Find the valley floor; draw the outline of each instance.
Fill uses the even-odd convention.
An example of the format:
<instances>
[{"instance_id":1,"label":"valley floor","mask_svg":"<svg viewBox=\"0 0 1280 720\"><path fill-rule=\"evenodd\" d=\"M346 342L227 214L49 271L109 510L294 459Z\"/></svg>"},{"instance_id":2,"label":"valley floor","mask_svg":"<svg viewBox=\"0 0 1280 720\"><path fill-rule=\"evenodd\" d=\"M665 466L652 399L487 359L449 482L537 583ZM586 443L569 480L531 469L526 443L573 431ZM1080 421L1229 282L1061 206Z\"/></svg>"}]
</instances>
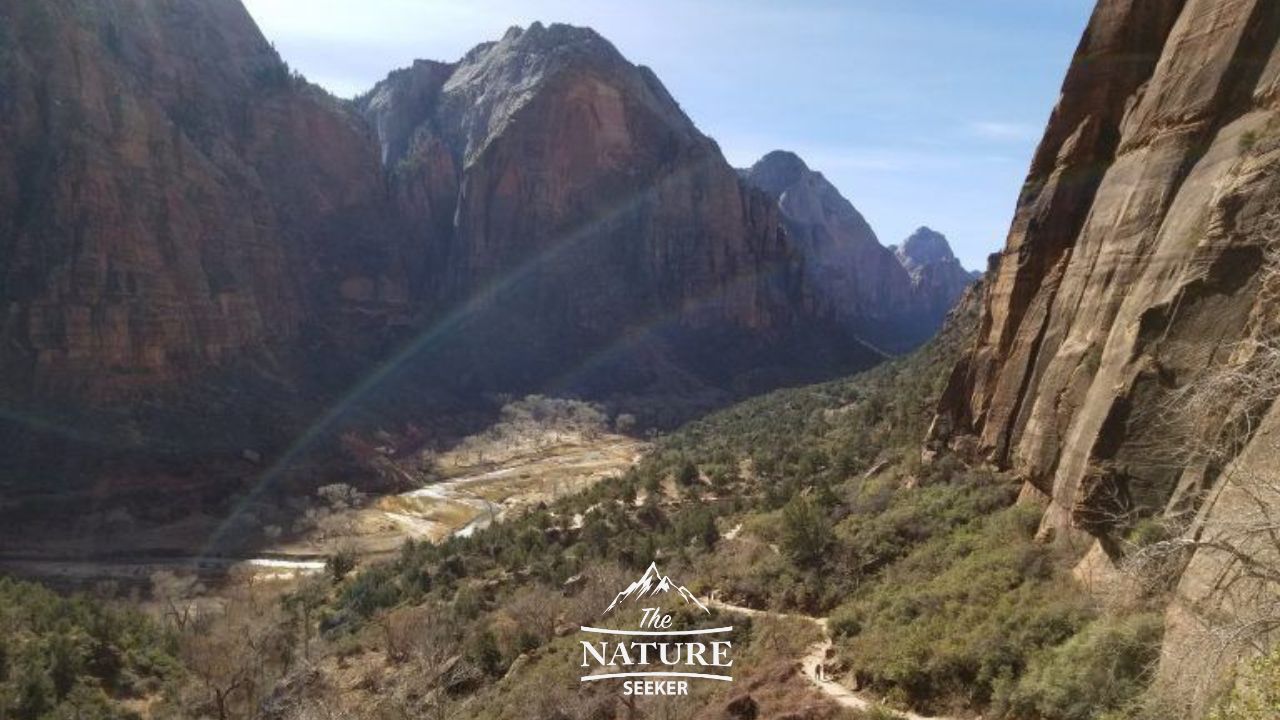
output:
<instances>
[{"instance_id":1,"label":"valley floor","mask_svg":"<svg viewBox=\"0 0 1280 720\"><path fill-rule=\"evenodd\" d=\"M394 470L419 487L400 493L365 499L346 507L328 508L296 536L237 556L207 555L180 548L181 538L209 532L208 523L188 516L176 524L146 529L145 536L169 537L169 547L158 547L135 538L119 538L118 544L100 537L40 540L29 545L10 542L0 554L0 571L74 588L105 579L145 585L156 571L198 576L205 581L226 580L256 582L288 579L324 571L327 557L338 551L353 553L358 559L372 560L394 554L406 540L438 542L453 535L465 536L515 510L548 503L627 470L640 458L646 443L618 434L564 432L544 429L525 434L519 441L472 436L436 458L431 479L406 462L388 460Z\"/></svg>"}]
</instances>

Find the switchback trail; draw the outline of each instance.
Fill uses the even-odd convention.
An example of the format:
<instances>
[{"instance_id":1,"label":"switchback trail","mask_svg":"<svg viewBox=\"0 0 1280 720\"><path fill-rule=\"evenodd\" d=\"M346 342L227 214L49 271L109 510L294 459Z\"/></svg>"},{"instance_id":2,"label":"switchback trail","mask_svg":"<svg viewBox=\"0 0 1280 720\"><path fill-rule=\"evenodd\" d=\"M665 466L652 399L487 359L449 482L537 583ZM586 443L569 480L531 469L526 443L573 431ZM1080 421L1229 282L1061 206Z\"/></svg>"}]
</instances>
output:
<instances>
[{"instance_id":1,"label":"switchback trail","mask_svg":"<svg viewBox=\"0 0 1280 720\"><path fill-rule=\"evenodd\" d=\"M713 592L707 603L710 607L736 614L808 621L818 626L822 634L821 639L809 646L801 661L802 672L818 690L841 706L864 711L883 706L875 700L867 698L828 678L825 673L824 666L827 655L833 644L828 628L828 618L761 610L732 604L718 600ZM897 716L906 720L960 720L943 716L924 716L912 712L889 709Z\"/></svg>"}]
</instances>

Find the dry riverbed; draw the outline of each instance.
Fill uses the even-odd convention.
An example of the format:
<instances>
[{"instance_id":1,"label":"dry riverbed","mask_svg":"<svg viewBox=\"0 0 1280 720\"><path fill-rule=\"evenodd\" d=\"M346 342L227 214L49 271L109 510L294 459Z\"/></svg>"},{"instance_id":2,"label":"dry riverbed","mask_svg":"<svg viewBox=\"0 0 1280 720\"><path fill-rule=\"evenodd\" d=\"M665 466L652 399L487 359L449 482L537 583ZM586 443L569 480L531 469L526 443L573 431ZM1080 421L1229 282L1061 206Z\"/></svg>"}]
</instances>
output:
<instances>
[{"instance_id":1,"label":"dry riverbed","mask_svg":"<svg viewBox=\"0 0 1280 720\"><path fill-rule=\"evenodd\" d=\"M105 578L144 586L155 572L165 572L250 583L291 579L324 570L326 557L342 548L367 561L388 556L408 539L436 542L455 534L467 534L512 512L579 491L608 478L618 476L637 461L645 446L642 441L615 434L550 431L518 440L469 438L437 458L435 477L416 489L394 495L368 497L356 506L333 511L320 523L290 540L268 545L246 557L210 557L168 552L124 552L102 557L88 557L83 549L63 554L46 545L41 552L11 552L0 554L0 571L80 587Z\"/></svg>"},{"instance_id":2,"label":"dry riverbed","mask_svg":"<svg viewBox=\"0 0 1280 720\"><path fill-rule=\"evenodd\" d=\"M459 451L444 454L440 459L442 477L415 490L372 499L362 507L348 512L348 525L338 537L315 536L278 548L283 552L308 554L330 552L336 544L349 544L361 556L376 556L395 551L407 538L435 542L455 534L467 534L514 511L580 491L601 480L619 476L636 461L643 450L643 442L619 435L580 436L567 434L550 443L540 443L487 454Z\"/></svg>"}]
</instances>

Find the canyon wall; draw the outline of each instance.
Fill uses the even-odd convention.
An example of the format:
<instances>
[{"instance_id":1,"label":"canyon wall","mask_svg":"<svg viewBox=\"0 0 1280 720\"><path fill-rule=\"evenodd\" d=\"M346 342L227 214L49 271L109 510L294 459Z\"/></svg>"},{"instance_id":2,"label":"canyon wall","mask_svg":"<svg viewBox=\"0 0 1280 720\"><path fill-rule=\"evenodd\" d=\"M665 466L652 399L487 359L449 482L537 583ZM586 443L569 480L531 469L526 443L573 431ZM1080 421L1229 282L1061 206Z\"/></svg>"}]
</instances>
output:
<instances>
[{"instance_id":1,"label":"canyon wall","mask_svg":"<svg viewBox=\"0 0 1280 720\"><path fill-rule=\"evenodd\" d=\"M534 23L528 29L512 28L500 40L478 46L455 64L420 62L392 74L356 103L377 135L400 210L430 255L426 284L434 314L450 319L449 339L430 355L447 367L465 367L467 381L489 386L545 384L589 392L613 385L646 392L685 392L699 385L730 386L744 392L869 364L880 356L838 321L838 310L820 295L796 239L787 232L770 197L741 181L713 141L699 131L649 69L629 62L606 40L588 28Z\"/></svg>"},{"instance_id":2,"label":"canyon wall","mask_svg":"<svg viewBox=\"0 0 1280 720\"><path fill-rule=\"evenodd\" d=\"M954 293L934 293L934 282L921 282L925 275L934 276L946 256L954 260L945 239L940 236L942 253L937 257L922 258L919 264L883 246L868 222L823 174L809 168L801 158L787 151L772 151L740 174L750 183L777 201L784 226L803 261L811 293L852 331L888 352L908 351L933 335L970 280L967 276Z\"/></svg>"},{"instance_id":3,"label":"canyon wall","mask_svg":"<svg viewBox=\"0 0 1280 720\"><path fill-rule=\"evenodd\" d=\"M357 115L289 72L239 2L149 2L133 0L94 3L57 1L7 3L0 10L0 360L7 393L99 397L191 379L248 349L297 337L306 325L346 338L407 313L418 250L402 240L372 138Z\"/></svg>"},{"instance_id":4,"label":"canyon wall","mask_svg":"<svg viewBox=\"0 0 1280 720\"><path fill-rule=\"evenodd\" d=\"M450 64L420 60L353 101L336 99L289 70L238 0L19 0L0 7L0 402L1 482L10 487L63 487L109 475L102 491L157 472L153 459L194 487L213 473L246 478L260 471L241 457L274 458L287 447L321 447L349 424L419 425L482 406L496 393L547 392L618 400L647 421L668 425L744 394L862 369L884 357L832 298L819 292L775 199L744 181L647 68L632 64L592 30L559 25L516 28Z\"/></svg>"},{"instance_id":5,"label":"canyon wall","mask_svg":"<svg viewBox=\"0 0 1280 720\"><path fill-rule=\"evenodd\" d=\"M536 24L477 47L456 63L417 62L353 102L335 99L289 71L237 0L85 3L10 2L0 13L0 298L0 354L6 397L97 402L195 381L256 355L304 351L311 366L347 352L393 363L401 382L471 393L542 388L599 393L714 390L724 397L867 366L882 357L837 317L843 311L816 293L796 243L783 226L775 201L743 182L647 68L633 65L591 29ZM315 392L344 393L321 382ZM287 380L301 371L276 367Z\"/></svg>"},{"instance_id":6,"label":"canyon wall","mask_svg":"<svg viewBox=\"0 0 1280 720\"><path fill-rule=\"evenodd\" d=\"M1024 496L1048 501L1041 534L1093 550L1081 566L1095 568L1119 562L1131 547L1126 536L1143 518L1158 517L1181 529L1191 544L1232 512L1232 477L1242 477L1239 465L1271 454L1253 447L1236 462L1186 456L1184 449L1222 443L1221 428L1247 412L1226 387L1220 411L1208 406L1190 410L1220 422L1176 422L1179 396L1231 369L1248 369L1259 343L1274 334L1276 307L1267 281L1275 265L1268 259L1280 232L1280 47L1280 4L1263 0L1102 0L1095 10L1031 168L1005 248L995 262L976 345L953 373L929 440L1012 470L1025 481ZM1181 574L1162 671L1168 674L1172 657L1187 651L1185 628L1210 624L1215 609L1231 605L1222 592L1242 577L1241 568L1199 548ZM1246 434L1245 442L1266 443L1269 433ZM1178 606L1191 613L1178 622Z\"/></svg>"}]
</instances>

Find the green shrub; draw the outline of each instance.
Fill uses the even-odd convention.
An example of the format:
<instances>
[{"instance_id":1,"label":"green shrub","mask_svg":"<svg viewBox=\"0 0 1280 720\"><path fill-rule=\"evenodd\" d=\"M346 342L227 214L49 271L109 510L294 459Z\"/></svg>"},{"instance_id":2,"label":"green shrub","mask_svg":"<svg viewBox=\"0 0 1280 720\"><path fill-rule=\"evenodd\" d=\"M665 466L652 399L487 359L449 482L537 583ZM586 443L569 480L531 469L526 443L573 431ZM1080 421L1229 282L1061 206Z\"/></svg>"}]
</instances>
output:
<instances>
[{"instance_id":1,"label":"green shrub","mask_svg":"<svg viewBox=\"0 0 1280 720\"><path fill-rule=\"evenodd\" d=\"M1280 704L1280 646L1269 654L1254 661L1241 676L1236 686L1217 708L1210 713L1210 720L1274 720Z\"/></svg>"},{"instance_id":2,"label":"green shrub","mask_svg":"<svg viewBox=\"0 0 1280 720\"><path fill-rule=\"evenodd\" d=\"M357 566L357 558L355 550L349 547L342 547L326 558L326 570L335 582L340 582Z\"/></svg>"},{"instance_id":3,"label":"green shrub","mask_svg":"<svg viewBox=\"0 0 1280 720\"><path fill-rule=\"evenodd\" d=\"M466 658L490 676L499 676L503 669L503 658L493 634L488 628L477 631L469 640L465 652Z\"/></svg>"},{"instance_id":4,"label":"green shrub","mask_svg":"<svg viewBox=\"0 0 1280 720\"><path fill-rule=\"evenodd\" d=\"M1093 615L1085 596L1057 567L1050 548L1033 542L1039 508L1017 506L975 519L950 531L942 532L917 546L835 613L832 629L846 637L839 650L858 678L912 706L935 709L954 702L980 707L990 701L998 684L1020 676L1035 653L1066 641Z\"/></svg>"},{"instance_id":5,"label":"green shrub","mask_svg":"<svg viewBox=\"0 0 1280 720\"><path fill-rule=\"evenodd\" d=\"M801 567L815 567L821 563L832 540L831 525L823 510L806 495L796 495L783 510L783 550Z\"/></svg>"},{"instance_id":6,"label":"green shrub","mask_svg":"<svg viewBox=\"0 0 1280 720\"><path fill-rule=\"evenodd\" d=\"M126 715L120 700L154 690L164 681L180 674L174 654L174 639L143 614L108 601L82 595L60 596L35 584L0 577L0 717L18 719L56 717L114 718Z\"/></svg>"},{"instance_id":7,"label":"green shrub","mask_svg":"<svg viewBox=\"0 0 1280 720\"><path fill-rule=\"evenodd\" d=\"M1101 712L1121 709L1143 690L1148 670L1157 657L1163 630L1163 618L1156 613L1143 613L1121 618L1103 617L1091 623L1063 644L1046 650L1035 657L1025 673L1007 693L998 693L996 709L1008 718L1036 717L1048 720L1091 720Z\"/></svg>"},{"instance_id":8,"label":"green shrub","mask_svg":"<svg viewBox=\"0 0 1280 720\"><path fill-rule=\"evenodd\" d=\"M696 465L692 461L686 460L678 467L675 477L677 483L682 486L691 486L695 484L699 481L700 477L699 471Z\"/></svg>"}]
</instances>

